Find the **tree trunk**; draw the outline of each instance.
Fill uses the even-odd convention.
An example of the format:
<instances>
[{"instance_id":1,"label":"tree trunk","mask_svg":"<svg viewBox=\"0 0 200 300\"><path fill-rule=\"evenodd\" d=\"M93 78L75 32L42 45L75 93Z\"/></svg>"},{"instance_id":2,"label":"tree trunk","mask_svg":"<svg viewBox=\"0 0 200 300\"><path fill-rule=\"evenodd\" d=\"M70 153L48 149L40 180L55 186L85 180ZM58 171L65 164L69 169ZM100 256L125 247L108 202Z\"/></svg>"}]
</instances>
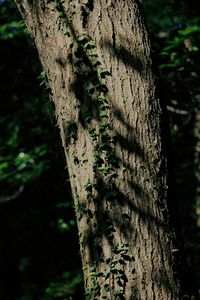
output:
<instances>
[{"instance_id":1,"label":"tree trunk","mask_svg":"<svg viewBox=\"0 0 200 300\"><path fill-rule=\"evenodd\" d=\"M73 0L69 1L53 0L16 0L19 8L38 49L40 59L46 74L51 95L55 105L55 109L68 166L78 226L86 295L86 299L124 299L128 300L139 299L166 299L179 299L179 285L174 268L174 254L178 250L173 248L169 223L167 204L167 181L166 160L161 141L161 123L162 113L156 90L156 79L152 69L151 50L139 0Z\"/></svg>"}]
</instances>

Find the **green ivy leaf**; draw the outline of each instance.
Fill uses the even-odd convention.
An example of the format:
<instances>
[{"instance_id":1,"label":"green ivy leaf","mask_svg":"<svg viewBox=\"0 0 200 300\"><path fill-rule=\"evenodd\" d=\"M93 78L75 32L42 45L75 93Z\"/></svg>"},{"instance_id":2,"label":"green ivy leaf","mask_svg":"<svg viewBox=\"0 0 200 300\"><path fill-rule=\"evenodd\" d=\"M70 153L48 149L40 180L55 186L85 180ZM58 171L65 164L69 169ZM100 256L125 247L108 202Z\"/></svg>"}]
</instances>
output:
<instances>
[{"instance_id":1,"label":"green ivy leaf","mask_svg":"<svg viewBox=\"0 0 200 300\"><path fill-rule=\"evenodd\" d=\"M89 180L84 186L84 189L87 191L92 191L92 185L93 187L92 182L91 184Z\"/></svg>"},{"instance_id":2,"label":"green ivy leaf","mask_svg":"<svg viewBox=\"0 0 200 300\"><path fill-rule=\"evenodd\" d=\"M66 36L70 37L70 32L69 31L65 31L64 34Z\"/></svg>"},{"instance_id":3,"label":"green ivy leaf","mask_svg":"<svg viewBox=\"0 0 200 300\"><path fill-rule=\"evenodd\" d=\"M97 53L95 52L97 51L89 51L91 52L87 52L87 56L92 57L98 57Z\"/></svg>"},{"instance_id":4,"label":"green ivy leaf","mask_svg":"<svg viewBox=\"0 0 200 300\"><path fill-rule=\"evenodd\" d=\"M106 69L102 69L100 72L100 74L101 78L105 78L107 76L111 76L111 73Z\"/></svg>"}]
</instances>

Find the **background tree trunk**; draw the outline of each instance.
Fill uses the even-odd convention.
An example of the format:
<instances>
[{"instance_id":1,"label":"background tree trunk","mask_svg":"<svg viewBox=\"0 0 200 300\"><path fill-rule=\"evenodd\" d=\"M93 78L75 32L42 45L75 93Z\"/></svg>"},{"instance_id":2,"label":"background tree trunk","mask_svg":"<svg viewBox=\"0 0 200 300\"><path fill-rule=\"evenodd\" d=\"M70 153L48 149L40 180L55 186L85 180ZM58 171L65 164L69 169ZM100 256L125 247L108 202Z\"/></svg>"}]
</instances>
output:
<instances>
[{"instance_id":1,"label":"background tree trunk","mask_svg":"<svg viewBox=\"0 0 200 300\"><path fill-rule=\"evenodd\" d=\"M175 276L174 255L177 250L173 248L173 235L170 231L167 204L167 179L166 160L161 141L161 123L162 113L156 90L156 79L152 69L151 51L148 37L144 24L140 1L132 0L114 0L54 1L42 0L38 1L16 0L19 8L38 49L40 59L46 74L51 96L55 104L55 109L68 166L75 206L78 227L86 293L86 299L179 299L179 284Z\"/></svg>"}]
</instances>

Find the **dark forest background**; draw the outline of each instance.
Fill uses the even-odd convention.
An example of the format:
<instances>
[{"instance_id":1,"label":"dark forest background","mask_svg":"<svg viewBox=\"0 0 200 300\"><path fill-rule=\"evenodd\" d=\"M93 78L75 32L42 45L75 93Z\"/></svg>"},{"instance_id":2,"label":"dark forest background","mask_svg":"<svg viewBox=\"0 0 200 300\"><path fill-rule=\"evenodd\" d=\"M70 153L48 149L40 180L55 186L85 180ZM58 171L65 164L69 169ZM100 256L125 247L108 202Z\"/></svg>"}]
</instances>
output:
<instances>
[{"instance_id":1,"label":"dark forest background","mask_svg":"<svg viewBox=\"0 0 200 300\"><path fill-rule=\"evenodd\" d=\"M77 231L66 166L54 112L53 103L49 100L45 82L45 76L38 59L37 52L29 36L13 1L9 0L0 0L0 191L0 300L71 300L84 300L82 278ZM180 246L180 271L183 284L184 299L200 299L200 138L200 87L199 80L200 58L199 54L200 40L200 13L198 0L175 1L171 0L143 0L145 15L154 51L154 60L159 69L162 100L167 109L169 119L171 135L169 150L170 158L171 203L170 205L177 229Z\"/></svg>"}]
</instances>

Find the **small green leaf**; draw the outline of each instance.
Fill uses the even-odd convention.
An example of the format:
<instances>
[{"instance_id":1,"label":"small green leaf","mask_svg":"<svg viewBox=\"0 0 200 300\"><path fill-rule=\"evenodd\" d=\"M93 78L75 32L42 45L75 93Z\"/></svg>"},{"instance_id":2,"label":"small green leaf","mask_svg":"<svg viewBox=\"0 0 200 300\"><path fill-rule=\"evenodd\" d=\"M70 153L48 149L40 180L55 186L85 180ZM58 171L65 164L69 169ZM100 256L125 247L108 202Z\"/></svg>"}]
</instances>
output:
<instances>
[{"instance_id":1,"label":"small green leaf","mask_svg":"<svg viewBox=\"0 0 200 300\"><path fill-rule=\"evenodd\" d=\"M104 287L105 292L109 292L110 289L109 284L105 284Z\"/></svg>"},{"instance_id":2,"label":"small green leaf","mask_svg":"<svg viewBox=\"0 0 200 300\"><path fill-rule=\"evenodd\" d=\"M108 116L104 111L102 114L101 112L99 116L102 118L108 118Z\"/></svg>"},{"instance_id":3,"label":"small green leaf","mask_svg":"<svg viewBox=\"0 0 200 300\"><path fill-rule=\"evenodd\" d=\"M97 53L95 52L97 51L89 51L88 53L87 51L87 56L94 57L98 57Z\"/></svg>"},{"instance_id":4,"label":"small green leaf","mask_svg":"<svg viewBox=\"0 0 200 300\"><path fill-rule=\"evenodd\" d=\"M62 11L58 13L59 17L64 18L65 18L66 15L65 12Z\"/></svg>"},{"instance_id":5,"label":"small green leaf","mask_svg":"<svg viewBox=\"0 0 200 300\"><path fill-rule=\"evenodd\" d=\"M98 96L97 98L99 101L106 100L106 97L102 95Z\"/></svg>"},{"instance_id":6,"label":"small green leaf","mask_svg":"<svg viewBox=\"0 0 200 300\"><path fill-rule=\"evenodd\" d=\"M105 175L107 175L109 172L109 168L104 166L98 168L99 172Z\"/></svg>"},{"instance_id":7,"label":"small green leaf","mask_svg":"<svg viewBox=\"0 0 200 300\"><path fill-rule=\"evenodd\" d=\"M64 34L66 36L70 37L70 32L69 31L65 31Z\"/></svg>"},{"instance_id":8,"label":"small green leaf","mask_svg":"<svg viewBox=\"0 0 200 300\"><path fill-rule=\"evenodd\" d=\"M78 36L77 40L78 42L83 44L89 41L89 38L87 36L83 35L82 36Z\"/></svg>"},{"instance_id":9,"label":"small green leaf","mask_svg":"<svg viewBox=\"0 0 200 300\"><path fill-rule=\"evenodd\" d=\"M108 90L108 89L105 83L100 83L96 85L96 89L97 91L106 93Z\"/></svg>"},{"instance_id":10,"label":"small green leaf","mask_svg":"<svg viewBox=\"0 0 200 300\"><path fill-rule=\"evenodd\" d=\"M110 123L108 122L103 122L99 123L101 129L104 130L112 128L111 127Z\"/></svg>"},{"instance_id":11,"label":"small green leaf","mask_svg":"<svg viewBox=\"0 0 200 300\"><path fill-rule=\"evenodd\" d=\"M92 116L90 115L87 116L83 119L87 122L90 122L92 120Z\"/></svg>"},{"instance_id":12,"label":"small green leaf","mask_svg":"<svg viewBox=\"0 0 200 300\"><path fill-rule=\"evenodd\" d=\"M88 92L89 93L91 94L94 93L95 89L95 86L90 82L86 84L85 87L85 88Z\"/></svg>"},{"instance_id":13,"label":"small green leaf","mask_svg":"<svg viewBox=\"0 0 200 300\"><path fill-rule=\"evenodd\" d=\"M85 49L91 49L95 47L94 42L90 41L88 42L86 42L83 47Z\"/></svg>"},{"instance_id":14,"label":"small green leaf","mask_svg":"<svg viewBox=\"0 0 200 300\"><path fill-rule=\"evenodd\" d=\"M72 155L73 162L76 164L79 164L79 160L75 152L73 152Z\"/></svg>"},{"instance_id":15,"label":"small green leaf","mask_svg":"<svg viewBox=\"0 0 200 300\"><path fill-rule=\"evenodd\" d=\"M93 63L92 61L92 66L96 68L98 65L101 65L101 62L99 61L94 61Z\"/></svg>"},{"instance_id":16,"label":"small green leaf","mask_svg":"<svg viewBox=\"0 0 200 300\"><path fill-rule=\"evenodd\" d=\"M87 191L91 191L92 189L92 185L93 187L92 182L91 184L89 180L84 186L84 189Z\"/></svg>"},{"instance_id":17,"label":"small green leaf","mask_svg":"<svg viewBox=\"0 0 200 300\"><path fill-rule=\"evenodd\" d=\"M93 141L98 139L97 138L98 135L95 128L91 128L89 131L90 135L91 136Z\"/></svg>"},{"instance_id":18,"label":"small green leaf","mask_svg":"<svg viewBox=\"0 0 200 300\"><path fill-rule=\"evenodd\" d=\"M110 105L107 103L103 103L100 105L100 109L103 111L110 108Z\"/></svg>"},{"instance_id":19,"label":"small green leaf","mask_svg":"<svg viewBox=\"0 0 200 300\"><path fill-rule=\"evenodd\" d=\"M100 72L100 74L101 78L105 78L107 76L111 76L111 73L106 69L102 69Z\"/></svg>"}]
</instances>

